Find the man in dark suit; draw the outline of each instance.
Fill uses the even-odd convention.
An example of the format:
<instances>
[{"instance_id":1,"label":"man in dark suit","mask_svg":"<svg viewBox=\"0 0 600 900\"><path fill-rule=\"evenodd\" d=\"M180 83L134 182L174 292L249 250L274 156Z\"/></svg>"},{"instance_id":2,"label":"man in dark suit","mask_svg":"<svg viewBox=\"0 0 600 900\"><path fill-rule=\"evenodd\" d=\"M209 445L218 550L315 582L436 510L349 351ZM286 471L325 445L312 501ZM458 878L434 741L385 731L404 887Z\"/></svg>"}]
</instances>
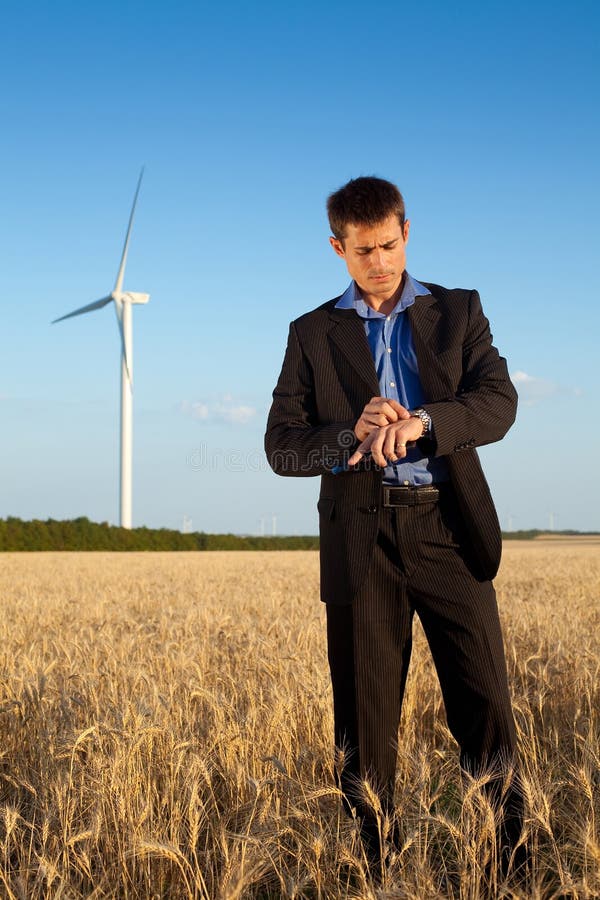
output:
<instances>
[{"instance_id":1,"label":"man in dark suit","mask_svg":"<svg viewBox=\"0 0 600 900\"><path fill-rule=\"evenodd\" d=\"M327 611L328 654L334 697L335 740L344 757L341 784L347 808L358 814L366 847L374 858L382 853L373 804L366 801L360 782L368 778L387 814L392 812L399 717L411 650L412 617L417 612L425 631L441 685L449 728L458 742L463 769L475 775L496 766L489 789L502 812L499 817L500 855L506 870L521 827L521 801L510 771L515 755L515 734L495 593L491 581L500 565L501 537L496 513L475 447L501 439L514 421L517 399L504 360L496 351L476 290L452 290L413 279L406 270L405 251L409 233L402 196L392 183L372 177L354 179L330 196L328 206L333 251L344 260L352 281L345 293L292 322L285 357L269 415L265 443L268 460L276 473L291 476L320 476L321 596Z\"/></svg>"}]
</instances>

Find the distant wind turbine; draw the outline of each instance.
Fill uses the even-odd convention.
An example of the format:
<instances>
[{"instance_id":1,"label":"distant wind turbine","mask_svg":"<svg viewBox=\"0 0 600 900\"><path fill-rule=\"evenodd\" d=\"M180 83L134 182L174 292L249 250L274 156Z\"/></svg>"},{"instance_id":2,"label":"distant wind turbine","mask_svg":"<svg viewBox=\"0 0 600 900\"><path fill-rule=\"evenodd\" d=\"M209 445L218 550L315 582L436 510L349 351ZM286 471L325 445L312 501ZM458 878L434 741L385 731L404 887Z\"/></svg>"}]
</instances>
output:
<instances>
[{"instance_id":1,"label":"distant wind turbine","mask_svg":"<svg viewBox=\"0 0 600 900\"><path fill-rule=\"evenodd\" d=\"M114 289L111 294L59 318L52 323L102 308L110 302L114 302L121 342L121 400L120 423L120 526L130 529L132 524L132 356L132 304L146 304L151 296L145 293L123 291L123 283L131 233L136 206L144 171L142 167L136 188L120 264Z\"/></svg>"}]
</instances>

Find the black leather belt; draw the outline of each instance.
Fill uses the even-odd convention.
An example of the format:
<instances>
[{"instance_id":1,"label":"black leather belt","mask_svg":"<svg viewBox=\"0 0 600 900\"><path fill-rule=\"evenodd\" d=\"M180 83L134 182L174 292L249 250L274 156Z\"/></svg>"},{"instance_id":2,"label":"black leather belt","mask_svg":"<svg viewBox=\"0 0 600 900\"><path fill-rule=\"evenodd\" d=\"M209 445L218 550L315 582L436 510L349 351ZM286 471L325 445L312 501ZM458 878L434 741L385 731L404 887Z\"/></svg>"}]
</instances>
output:
<instances>
[{"instance_id":1,"label":"black leather belt","mask_svg":"<svg viewBox=\"0 0 600 900\"><path fill-rule=\"evenodd\" d=\"M413 506L427 503L438 502L440 495L440 487L433 485L411 486L393 486L383 485L383 507L402 507Z\"/></svg>"}]
</instances>

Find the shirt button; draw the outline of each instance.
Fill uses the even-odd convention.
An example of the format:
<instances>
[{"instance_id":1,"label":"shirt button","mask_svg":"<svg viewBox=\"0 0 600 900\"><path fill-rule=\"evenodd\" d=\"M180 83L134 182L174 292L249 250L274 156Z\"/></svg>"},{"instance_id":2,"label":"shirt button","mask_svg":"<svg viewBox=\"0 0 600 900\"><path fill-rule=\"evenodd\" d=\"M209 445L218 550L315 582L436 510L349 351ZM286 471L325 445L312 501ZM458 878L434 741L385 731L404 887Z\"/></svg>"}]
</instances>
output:
<instances>
[{"instance_id":1,"label":"shirt button","mask_svg":"<svg viewBox=\"0 0 600 900\"><path fill-rule=\"evenodd\" d=\"M386 321L390 321L391 320L391 316L387 316L386 319Z\"/></svg>"},{"instance_id":2,"label":"shirt button","mask_svg":"<svg viewBox=\"0 0 600 900\"><path fill-rule=\"evenodd\" d=\"M390 386L393 387L395 387L395 382L391 381L393 382L390 382Z\"/></svg>"},{"instance_id":3,"label":"shirt button","mask_svg":"<svg viewBox=\"0 0 600 900\"><path fill-rule=\"evenodd\" d=\"M387 348L387 353L392 353L392 349L391 348Z\"/></svg>"},{"instance_id":4,"label":"shirt button","mask_svg":"<svg viewBox=\"0 0 600 900\"><path fill-rule=\"evenodd\" d=\"M409 486L409 482L408 480L404 480L403 483L404 486Z\"/></svg>"}]
</instances>

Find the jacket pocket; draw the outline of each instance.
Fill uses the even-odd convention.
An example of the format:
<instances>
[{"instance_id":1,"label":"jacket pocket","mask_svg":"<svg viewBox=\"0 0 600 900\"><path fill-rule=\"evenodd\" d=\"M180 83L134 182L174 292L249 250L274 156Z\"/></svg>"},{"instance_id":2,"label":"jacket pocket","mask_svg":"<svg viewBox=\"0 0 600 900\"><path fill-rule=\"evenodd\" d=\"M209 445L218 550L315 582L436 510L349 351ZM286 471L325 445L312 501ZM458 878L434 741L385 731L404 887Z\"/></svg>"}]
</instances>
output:
<instances>
[{"instance_id":1,"label":"jacket pocket","mask_svg":"<svg viewBox=\"0 0 600 900\"><path fill-rule=\"evenodd\" d=\"M322 497L318 499L317 507L319 514L323 519L331 521L334 517L335 506L335 502L334 498Z\"/></svg>"}]
</instances>

